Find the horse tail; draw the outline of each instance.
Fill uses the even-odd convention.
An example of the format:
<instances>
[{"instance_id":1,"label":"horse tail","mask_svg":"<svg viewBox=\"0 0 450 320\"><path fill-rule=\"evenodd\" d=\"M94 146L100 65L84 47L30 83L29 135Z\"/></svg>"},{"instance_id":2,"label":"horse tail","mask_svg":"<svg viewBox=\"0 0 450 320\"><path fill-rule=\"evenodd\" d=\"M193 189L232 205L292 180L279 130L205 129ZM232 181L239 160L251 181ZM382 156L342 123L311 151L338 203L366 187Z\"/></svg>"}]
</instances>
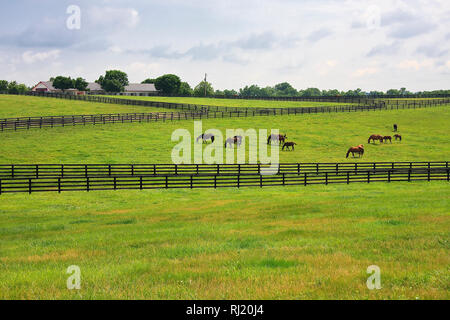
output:
<instances>
[{"instance_id":1,"label":"horse tail","mask_svg":"<svg viewBox=\"0 0 450 320\"><path fill-rule=\"evenodd\" d=\"M267 144L270 144L271 136L269 136L267 142Z\"/></svg>"},{"instance_id":2,"label":"horse tail","mask_svg":"<svg viewBox=\"0 0 450 320\"><path fill-rule=\"evenodd\" d=\"M202 138L203 138L203 134L202 134L198 136L196 140L197 143L199 139Z\"/></svg>"},{"instance_id":3,"label":"horse tail","mask_svg":"<svg viewBox=\"0 0 450 320\"><path fill-rule=\"evenodd\" d=\"M370 143L371 137L369 137L368 142L369 143Z\"/></svg>"},{"instance_id":4,"label":"horse tail","mask_svg":"<svg viewBox=\"0 0 450 320\"><path fill-rule=\"evenodd\" d=\"M350 153L351 148L349 149L348 150L348 151L346 155L346 157L347 159Z\"/></svg>"},{"instance_id":5,"label":"horse tail","mask_svg":"<svg viewBox=\"0 0 450 320\"><path fill-rule=\"evenodd\" d=\"M211 141L213 144L215 137L214 136L211 136Z\"/></svg>"}]
</instances>

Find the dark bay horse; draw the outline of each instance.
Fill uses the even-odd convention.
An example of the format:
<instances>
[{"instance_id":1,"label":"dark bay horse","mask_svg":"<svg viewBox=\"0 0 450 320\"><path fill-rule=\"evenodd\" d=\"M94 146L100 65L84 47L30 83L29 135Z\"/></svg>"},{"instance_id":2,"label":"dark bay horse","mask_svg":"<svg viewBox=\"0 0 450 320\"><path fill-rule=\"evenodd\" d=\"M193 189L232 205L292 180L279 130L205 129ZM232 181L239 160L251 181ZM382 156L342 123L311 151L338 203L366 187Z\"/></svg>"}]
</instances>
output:
<instances>
[{"instance_id":1,"label":"dark bay horse","mask_svg":"<svg viewBox=\"0 0 450 320\"><path fill-rule=\"evenodd\" d=\"M277 134L272 134L268 137L267 144L271 144L273 140L274 141L277 141L279 145L282 141L284 143L287 137L286 134L282 135L281 134L275 135Z\"/></svg>"},{"instance_id":2,"label":"dark bay horse","mask_svg":"<svg viewBox=\"0 0 450 320\"><path fill-rule=\"evenodd\" d=\"M386 144L388 139L389 140L391 144L392 142L392 137L390 136L383 136L383 139Z\"/></svg>"},{"instance_id":3,"label":"dark bay horse","mask_svg":"<svg viewBox=\"0 0 450 320\"><path fill-rule=\"evenodd\" d=\"M290 146L292 151L293 149L294 151L294 145L298 145L294 142L285 142L283 145L282 150L284 150L285 146L288 151Z\"/></svg>"},{"instance_id":4,"label":"dark bay horse","mask_svg":"<svg viewBox=\"0 0 450 320\"><path fill-rule=\"evenodd\" d=\"M357 145L359 146L349 148L346 155L346 158L348 158L349 154L352 153L353 158L355 153L357 153L359 156L360 158L364 153L364 147L361 143L361 145Z\"/></svg>"},{"instance_id":5,"label":"dark bay horse","mask_svg":"<svg viewBox=\"0 0 450 320\"><path fill-rule=\"evenodd\" d=\"M400 139L398 140L402 141L402 136L399 134L395 134L394 136L395 140Z\"/></svg>"},{"instance_id":6,"label":"dark bay horse","mask_svg":"<svg viewBox=\"0 0 450 320\"><path fill-rule=\"evenodd\" d=\"M370 144L371 140L375 143L376 140L379 140L381 144L383 141L383 136L375 134L374 134L370 136L368 140L368 144L369 142Z\"/></svg>"}]
</instances>

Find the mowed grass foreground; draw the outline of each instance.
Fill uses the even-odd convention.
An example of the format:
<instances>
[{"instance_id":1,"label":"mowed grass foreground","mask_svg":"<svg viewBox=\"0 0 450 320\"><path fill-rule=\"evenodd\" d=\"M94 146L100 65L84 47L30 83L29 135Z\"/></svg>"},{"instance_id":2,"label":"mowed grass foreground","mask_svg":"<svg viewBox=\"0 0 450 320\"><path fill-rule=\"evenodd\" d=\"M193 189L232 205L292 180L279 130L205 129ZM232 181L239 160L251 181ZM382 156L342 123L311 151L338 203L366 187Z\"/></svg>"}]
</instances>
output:
<instances>
[{"instance_id":1,"label":"mowed grass foreground","mask_svg":"<svg viewBox=\"0 0 450 320\"><path fill-rule=\"evenodd\" d=\"M321 186L202 190L185 190L135 191L17 195L1 197L0 299L105 299L361 299L449 299L449 232L450 228L449 205L450 185L445 182L364 184L344 186ZM380 266L382 290L369 290L366 286L366 268L371 265ZM68 290L66 268L75 264L81 268L81 290Z\"/></svg>"}]
</instances>

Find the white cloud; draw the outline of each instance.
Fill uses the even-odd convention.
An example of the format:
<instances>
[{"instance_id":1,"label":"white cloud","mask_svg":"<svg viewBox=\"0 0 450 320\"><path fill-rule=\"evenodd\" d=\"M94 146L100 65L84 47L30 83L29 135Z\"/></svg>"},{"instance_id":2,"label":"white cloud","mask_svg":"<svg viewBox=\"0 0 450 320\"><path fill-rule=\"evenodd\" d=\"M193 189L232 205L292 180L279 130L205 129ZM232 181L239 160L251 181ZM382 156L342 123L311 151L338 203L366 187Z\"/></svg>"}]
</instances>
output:
<instances>
[{"instance_id":1,"label":"white cloud","mask_svg":"<svg viewBox=\"0 0 450 320\"><path fill-rule=\"evenodd\" d=\"M361 68L356 70L353 74L353 76L358 77L363 77L368 75L372 75L378 73L379 71L379 69L375 67L367 67L365 68Z\"/></svg>"},{"instance_id":2,"label":"white cloud","mask_svg":"<svg viewBox=\"0 0 450 320\"><path fill-rule=\"evenodd\" d=\"M425 67L431 67L433 64L432 60L430 59L425 60L421 62L417 60L412 59L410 60L404 60L400 62L397 66L398 68L403 69L411 69L418 70Z\"/></svg>"},{"instance_id":3,"label":"white cloud","mask_svg":"<svg viewBox=\"0 0 450 320\"><path fill-rule=\"evenodd\" d=\"M88 17L88 23L96 27L119 29L124 27L129 28L135 28L138 24L140 20L139 13L136 9L132 8L125 8L103 7L93 7L88 9L87 15Z\"/></svg>"},{"instance_id":4,"label":"white cloud","mask_svg":"<svg viewBox=\"0 0 450 320\"><path fill-rule=\"evenodd\" d=\"M22 58L25 63L30 64L34 63L35 62L43 61L49 59L55 59L59 57L61 51L57 49L53 50L43 52L39 52L27 51L22 54Z\"/></svg>"}]
</instances>

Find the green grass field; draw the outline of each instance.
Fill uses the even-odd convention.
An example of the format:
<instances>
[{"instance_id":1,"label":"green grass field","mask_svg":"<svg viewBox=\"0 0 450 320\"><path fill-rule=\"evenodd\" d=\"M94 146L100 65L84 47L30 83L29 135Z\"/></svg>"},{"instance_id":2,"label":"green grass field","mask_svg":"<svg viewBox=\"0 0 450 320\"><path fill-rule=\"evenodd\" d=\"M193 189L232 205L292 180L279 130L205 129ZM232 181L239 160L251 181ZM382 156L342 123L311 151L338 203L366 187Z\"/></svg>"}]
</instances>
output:
<instances>
[{"instance_id":1,"label":"green grass field","mask_svg":"<svg viewBox=\"0 0 450 320\"><path fill-rule=\"evenodd\" d=\"M323 102L297 101L281 101L259 100L232 99L210 98L188 97L171 97L151 96L147 97L129 96L109 96L114 98L131 99L154 101L163 102L179 103L194 104L216 106L238 107L249 108L259 107L260 108L284 108L307 107L326 106L345 105L349 105L349 103Z\"/></svg>"},{"instance_id":2,"label":"green grass field","mask_svg":"<svg viewBox=\"0 0 450 320\"><path fill-rule=\"evenodd\" d=\"M104 299L323 299L448 299L450 278L449 238L450 234L450 186L448 182L407 182L339 185L205 190L107 191L0 195L0 299ZM425 109L271 117L235 118L203 121L203 128L257 128L277 128L298 144L294 152L280 152L281 162L408 161L448 160L450 154L448 145L450 112L446 106ZM170 140L173 130L179 128L193 129L193 121L177 121L172 123L142 123L36 129L1 133L0 163L170 163L171 150L176 143ZM404 141L383 145L367 145L367 136L373 133L390 134L393 122L398 124ZM366 287L367 269L371 264L380 266L382 290L370 290ZM78 264L82 274L81 290L68 290L66 268ZM17 101L0 105L2 112L15 113L8 106L23 105L25 98L33 111L33 105L49 99L16 97ZM344 159L347 147L365 143L366 153L363 159ZM79 109L73 102L54 99L54 108L62 111ZM106 111L124 106L104 105Z\"/></svg>"},{"instance_id":3,"label":"green grass field","mask_svg":"<svg viewBox=\"0 0 450 320\"><path fill-rule=\"evenodd\" d=\"M204 130L217 127L225 135L227 129L248 128L265 129L279 129L280 133L286 133L289 141L294 141L298 144L295 151L280 151L280 162L404 161L441 161L449 158L450 148L448 144L450 111L446 106L426 109L347 113L267 117L232 118L203 120L202 125ZM19 132L9 131L2 133L2 143L0 147L0 163L171 163L171 151L178 142L171 142L172 131L179 128L187 128L193 136L193 121L182 121L168 123L161 122L96 125L25 130ZM397 123L403 138L402 142L367 144L368 137L372 134L393 135L391 123ZM348 147L365 144L365 153L362 159L345 157Z\"/></svg>"},{"instance_id":4,"label":"green grass field","mask_svg":"<svg viewBox=\"0 0 450 320\"><path fill-rule=\"evenodd\" d=\"M113 113L153 112L158 111L167 112L167 109L136 106L119 105L87 102L81 101L66 100L51 98L24 96L6 95L0 94L0 118L39 116L71 115L88 114Z\"/></svg>"}]
</instances>

